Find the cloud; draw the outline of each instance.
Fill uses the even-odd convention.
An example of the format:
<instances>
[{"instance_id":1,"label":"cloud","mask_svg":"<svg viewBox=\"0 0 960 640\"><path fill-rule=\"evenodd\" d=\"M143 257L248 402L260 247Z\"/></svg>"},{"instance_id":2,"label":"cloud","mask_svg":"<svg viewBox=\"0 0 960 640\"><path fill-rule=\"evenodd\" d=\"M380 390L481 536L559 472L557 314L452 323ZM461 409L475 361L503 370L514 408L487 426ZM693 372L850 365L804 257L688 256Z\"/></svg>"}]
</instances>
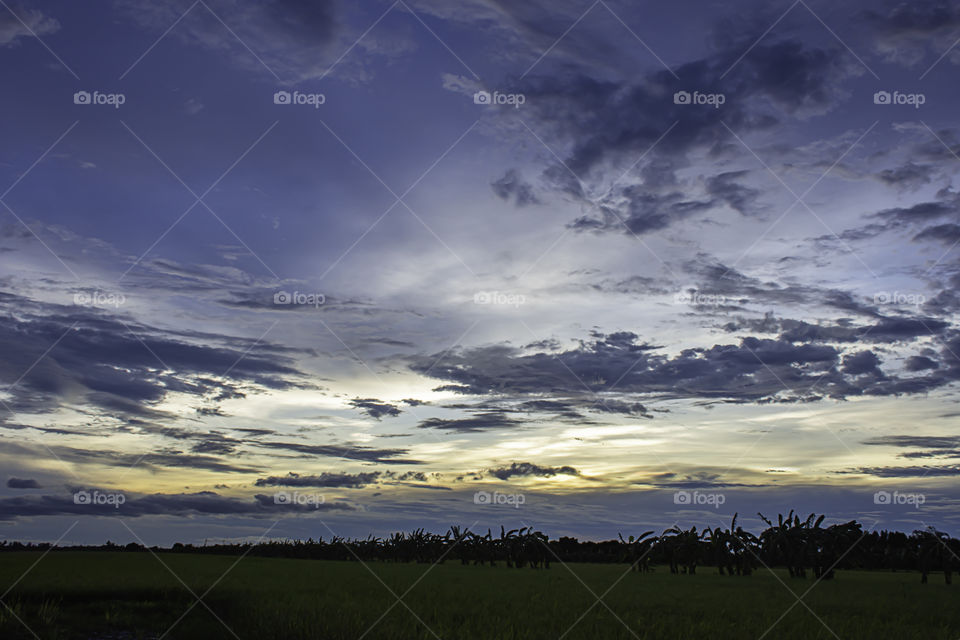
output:
<instances>
[{"instance_id":1,"label":"cloud","mask_svg":"<svg viewBox=\"0 0 960 640\"><path fill-rule=\"evenodd\" d=\"M392 404L372 398L356 398L348 402L351 406L378 420L385 416L395 417L400 415L402 412L397 405Z\"/></svg>"},{"instance_id":2,"label":"cloud","mask_svg":"<svg viewBox=\"0 0 960 640\"><path fill-rule=\"evenodd\" d=\"M864 241L892 231L909 230L923 224L940 221L945 218L956 221L960 205L960 193L944 188L936 193L935 199L922 201L908 206L887 208L866 216L867 220L872 220L868 224L845 230L837 236L822 236L816 239L819 243L832 244L838 239L850 242ZM933 239L940 240L940 234L950 235L952 224L942 223L918 234L914 239Z\"/></svg>"},{"instance_id":3,"label":"cloud","mask_svg":"<svg viewBox=\"0 0 960 640\"><path fill-rule=\"evenodd\" d=\"M166 417L159 405L172 393L179 392L216 399L264 389L311 388L284 347L249 339L165 330L116 314L74 306L48 304L15 295L0 300L0 316L7 318L0 326L0 347L6 355L0 366L0 380L10 384L17 380L9 406L19 412L49 412L68 403L90 404L111 415L157 419Z\"/></svg>"},{"instance_id":4,"label":"cloud","mask_svg":"<svg viewBox=\"0 0 960 640\"><path fill-rule=\"evenodd\" d=\"M796 40L765 37L762 28L726 24L719 50L675 68L679 80L662 68L639 77L604 78L575 65L558 73L537 72L527 76L517 89L527 96L524 121L561 156L558 163L551 156L542 176L554 191L580 204L587 212L569 225L577 231L651 234L725 205L746 216L763 212L759 190L742 183L744 171L724 171L697 185L679 176L699 156L728 159L744 151L729 130L740 136L771 130L784 117L823 113L833 108L847 92L843 82L864 72L857 62L835 50L811 48ZM702 94L723 94L726 99L721 110L674 103L674 93L694 90ZM749 46L750 55L740 57Z\"/></svg>"},{"instance_id":5,"label":"cloud","mask_svg":"<svg viewBox=\"0 0 960 640\"><path fill-rule=\"evenodd\" d=\"M960 12L954 3L933 0L922 2L901 2L885 10L869 9L864 12L865 23L873 32L872 42L876 51L889 61L909 67L919 64L928 54L940 56L955 42L957 31L960 27ZM959 57L947 54L946 60L956 63Z\"/></svg>"},{"instance_id":6,"label":"cloud","mask_svg":"<svg viewBox=\"0 0 960 640\"><path fill-rule=\"evenodd\" d=\"M942 466L918 466L896 467L892 466L872 467L861 467L851 470L836 472L843 474L862 474L885 478L912 478L935 477L951 477L960 475L960 465L946 465Z\"/></svg>"},{"instance_id":7,"label":"cloud","mask_svg":"<svg viewBox=\"0 0 960 640\"><path fill-rule=\"evenodd\" d=\"M757 215L760 211L756 201L761 194L760 190L745 186L739 180L748 175L749 171L731 171L716 175L708 179L706 186L707 193L714 198L714 202L719 201L724 202L732 209L744 215Z\"/></svg>"},{"instance_id":8,"label":"cloud","mask_svg":"<svg viewBox=\"0 0 960 640\"><path fill-rule=\"evenodd\" d=\"M726 487L747 487L758 486L722 480L722 474L708 471L699 471L681 476L673 472L667 472L656 474L652 480L643 481L637 484L652 485L658 487L670 489L714 489Z\"/></svg>"},{"instance_id":9,"label":"cloud","mask_svg":"<svg viewBox=\"0 0 960 640\"><path fill-rule=\"evenodd\" d=\"M147 0L114 0L115 6L138 25L159 35L176 23L169 36L191 45L222 54L242 69L269 79L275 76L286 85L323 77L327 74L353 84L370 80L374 67L370 62L376 58L393 60L416 49L416 42L403 31L381 29L366 33L379 10L366 11L364 7L335 0L277 0L248 4L222 0L210 0L193 8L186 17L177 22L190 6L190 2L158 3ZM355 56L342 56L347 50L355 50Z\"/></svg>"},{"instance_id":10,"label":"cloud","mask_svg":"<svg viewBox=\"0 0 960 640\"><path fill-rule=\"evenodd\" d=\"M504 411L487 411L476 413L470 417L453 419L429 418L422 421L417 425L419 429L435 429L445 431L453 431L463 433L472 433L492 430L515 429L522 426L523 422L510 417Z\"/></svg>"},{"instance_id":11,"label":"cloud","mask_svg":"<svg viewBox=\"0 0 960 640\"><path fill-rule=\"evenodd\" d=\"M936 369L940 366L938 363L930 358L925 356L912 356L907 359L905 366L907 370L912 372Z\"/></svg>"},{"instance_id":12,"label":"cloud","mask_svg":"<svg viewBox=\"0 0 960 640\"><path fill-rule=\"evenodd\" d=\"M937 169L933 165L917 164L911 161L897 168L882 170L877 176L880 181L888 185L901 189L916 189L931 182L932 176L936 173Z\"/></svg>"},{"instance_id":13,"label":"cloud","mask_svg":"<svg viewBox=\"0 0 960 640\"><path fill-rule=\"evenodd\" d=\"M244 5L217 0L208 0L206 7L202 3L192 8L188 2L157 3L141 0L115 0L116 9L143 27L161 33L176 24L169 35L187 43L230 55L231 59L248 70L267 74L276 73L284 81L296 81L320 75L335 58L332 47L340 38L342 26L336 11L337 3L330 0L311 2L284 0Z\"/></svg>"},{"instance_id":14,"label":"cloud","mask_svg":"<svg viewBox=\"0 0 960 640\"><path fill-rule=\"evenodd\" d=\"M513 477L527 477L531 476L540 477L552 477L558 475L564 475L581 476L580 472L572 466L562 466L558 467L542 466L528 462L513 462L507 467L503 467L487 469L487 473L501 480L508 480Z\"/></svg>"},{"instance_id":15,"label":"cloud","mask_svg":"<svg viewBox=\"0 0 960 640\"><path fill-rule=\"evenodd\" d=\"M868 374L880 377L884 376L879 367L880 361L875 353L869 350L865 350L844 356L842 371L847 374L855 376Z\"/></svg>"},{"instance_id":16,"label":"cloud","mask_svg":"<svg viewBox=\"0 0 960 640\"><path fill-rule=\"evenodd\" d=\"M914 241L929 240L936 241L951 247L960 241L960 225L949 223L925 228L919 233L914 236Z\"/></svg>"},{"instance_id":17,"label":"cloud","mask_svg":"<svg viewBox=\"0 0 960 640\"><path fill-rule=\"evenodd\" d=\"M118 468L124 468L136 466L151 471L162 469L180 469L185 468L226 473L254 473L259 471L257 467L243 465L231 460L224 460L213 455L189 454L169 449L158 451L141 453L94 449L84 449L56 444L41 448L5 441L0 448L9 454L21 456L38 457L48 460L52 453L59 461L91 465L100 465Z\"/></svg>"},{"instance_id":18,"label":"cloud","mask_svg":"<svg viewBox=\"0 0 960 640\"><path fill-rule=\"evenodd\" d=\"M368 472L355 474L343 473L331 473L325 472L318 475L301 475L290 471L287 476L272 476L258 479L255 484L259 487L274 486L286 487L349 488L359 488L376 483L381 474L380 472Z\"/></svg>"},{"instance_id":19,"label":"cloud","mask_svg":"<svg viewBox=\"0 0 960 640\"><path fill-rule=\"evenodd\" d=\"M508 201L512 200L517 207L520 208L540 203L531 184L523 179L518 170L514 169L509 169L502 177L494 181L491 186L495 194L503 200Z\"/></svg>"},{"instance_id":20,"label":"cloud","mask_svg":"<svg viewBox=\"0 0 960 640\"><path fill-rule=\"evenodd\" d=\"M60 31L60 23L56 20L47 16L39 10L27 9L17 4L12 4L9 9L5 8L0 13L0 46L16 46L18 38L23 38L48 35Z\"/></svg>"},{"instance_id":21,"label":"cloud","mask_svg":"<svg viewBox=\"0 0 960 640\"><path fill-rule=\"evenodd\" d=\"M360 446L336 445L317 445L272 441L255 443L258 447L295 452L301 454L302 457L312 457L317 455L372 462L387 462L395 464L420 464L415 460L397 457L408 453L407 449L378 449Z\"/></svg>"},{"instance_id":22,"label":"cloud","mask_svg":"<svg viewBox=\"0 0 960 640\"><path fill-rule=\"evenodd\" d=\"M539 395L584 397L584 389L595 394L587 400L596 408L637 394L662 398L724 398L746 402L793 401L826 397L841 398L860 395L890 395L927 392L960 377L960 362L953 363L947 373L902 379L881 371L878 357L870 351L845 352L834 345L747 336L737 344L716 344L711 347L688 348L673 356L661 354L632 333L622 332L608 335L596 334L593 341L581 341L579 346L557 353L529 352L505 344L450 350L439 365L437 355L414 357L407 361L412 370L447 383L437 388L497 398ZM462 421L431 419L420 426L470 431L516 425L501 410ZM623 406L612 404L609 410L623 410ZM644 405L633 405L642 416Z\"/></svg>"},{"instance_id":23,"label":"cloud","mask_svg":"<svg viewBox=\"0 0 960 640\"><path fill-rule=\"evenodd\" d=\"M257 494L252 500L225 497L213 492L206 491L193 493L136 495L113 491L78 487L77 491L97 492L123 496L122 503L117 506L106 503L99 504L93 501L84 503L75 501L74 495L47 495L0 498L0 520L9 520L19 517L57 516L55 515L138 517L155 515L190 516L251 516L274 517L281 514L296 513L311 513L317 511L355 511L355 507L347 503L337 502L303 505L292 503L277 503L271 495Z\"/></svg>"},{"instance_id":24,"label":"cloud","mask_svg":"<svg viewBox=\"0 0 960 640\"><path fill-rule=\"evenodd\" d=\"M34 479L23 479L14 477L10 477L5 485L9 488L18 489L32 489L41 488L41 485Z\"/></svg>"}]
</instances>

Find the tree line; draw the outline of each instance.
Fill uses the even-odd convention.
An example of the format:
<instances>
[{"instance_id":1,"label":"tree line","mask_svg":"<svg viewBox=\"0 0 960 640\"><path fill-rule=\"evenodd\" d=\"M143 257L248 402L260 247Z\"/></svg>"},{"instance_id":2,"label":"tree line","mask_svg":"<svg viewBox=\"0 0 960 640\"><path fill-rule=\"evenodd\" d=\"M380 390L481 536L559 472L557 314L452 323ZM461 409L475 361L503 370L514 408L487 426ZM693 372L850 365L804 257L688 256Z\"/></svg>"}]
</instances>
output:
<instances>
[{"instance_id":1,"label":"tree line","mask_svg":"<svg viewBox=\"0 0 960 640\"><path fill-rule=\"evenodd\" d=\"M177 543L166 549L131 543L123 546L108 542L101 546L60 547L56 549L195 553L371 562L440 563L449 561L494 567L549 569L552 562L622 563L639 572L650 572L657 566L666 566L672 574L695 574L698 567L708 567L728 576L749 576L760 568L785 567L792 578L833 579L840 569L887 570L919 570L923 584L931 572L943 572L946 584L951 584L953 571L960 571L960 541L932 527L908 534L894 531L867 531L855 520L823 527L824 515L810 514L805 520L791 510L786 516L779 514L775 522L758 513L767 527L758 536L738 526L736 514L728 527L682 529L676 525L655 536L653 530L608 541L582 541L572 537L552 538L530 527L508 530L501 526L499 537L488 529L485 534L452 525L445 534L431 533L421 528L408 533L398 532L386 537L349 538L339 537L247 543L197 545ZM2 541L0 551L47 550L51 545Z\"/></svg>"}]
</instances>

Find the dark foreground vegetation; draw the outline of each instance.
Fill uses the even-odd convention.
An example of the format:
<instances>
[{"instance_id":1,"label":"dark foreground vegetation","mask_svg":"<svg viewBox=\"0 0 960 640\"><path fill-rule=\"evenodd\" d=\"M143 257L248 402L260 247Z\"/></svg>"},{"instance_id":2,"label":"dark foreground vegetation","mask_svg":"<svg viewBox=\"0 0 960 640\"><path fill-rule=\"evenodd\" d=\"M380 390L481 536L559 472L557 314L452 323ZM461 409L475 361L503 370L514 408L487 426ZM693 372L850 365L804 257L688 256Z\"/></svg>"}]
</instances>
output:
<instances>
[{"instance_id":1,"label":"dark foreground vegetation","mask_svg":"<svg viewBox=\"0 0 960 640\"><path fill-rule=\"evenodd\" d=\"M911 533L865 531L860 523L853 521L823 527L824 515L810 514L805 520L791 511L787 516L779 515L776 523L759 514L769 526L757 536L738 525L736 514L727 528L669 528L657 536L651 531L603 542L581 541L567 536L551 540L543 533L527 528L480 534L455 525L442 535L420 529L383 538L350 539L338 537L253 544L173 545L172 549L148 548L134 543L121 547L108 542L104 546L66 549L138 552L167 552L256 556L326 560L437 563L456 561L462 564L549 569L552 562L623 563L640 572L649 572L654 565L664 565L673 574L695 574L698 567L713 567L721 575L749 576L761 568L783 568L794 578L834 579L837 569L919 571L921 582L926 583L930 572L942 572L946 583L951 584L953 572L960 571L960 541L932 528ZM0 542L0 551L46 550L48 546Z\"/></svg>"},{"instance_id":2,"label":"dark foreground vegetation","mask_svg":"<svg viewBox=\"0 0 960 640\"><path fill-rule=\"evenodd\" d=\"M175 640L385 640L491 640L522 639L607 640L708 638L712 640L831 640L840 639L954 640L960 636L960 591L937 580L922 586L913 572L846 571L835 581L791 580L786 569L758 570L748 579L731 578L704 569L693 575L672 575L664 566L644 575L617 564L554 563L550 571L516 571L459 564L368 563L172 553L66 552L48 553L2 600L11 608L0 607L0 638L7 640L131 640L135 638ZM0 588L7 589L42 556L35 551L0 554Z\"/></svg>"},{"instance_id":3,"label":"dark foreground vegetation","mask_svg":"<svg viewBox=\"0 0 960 640\"><path fill-rule=\"evenodd\" d=\"M960 637L960 592L948 584L960 551L958 540L932 530L912 533L866 532L856 521L823 527L823 517L800 518L790 513L756 536L736 525L705 530L672 528L655 537L650 531L603 542L554 539L528 529L480 534L453 527L445 535L416 531L384 538L313 540L240 545L176 545L168 550L137 545L70 548L1 543L0 550L0 638L58 640L204 639L279 640L457 638L483 639L674 638L954 638ZM932 572L945 577L922 584Z\"/></svg>"}]
</instances>

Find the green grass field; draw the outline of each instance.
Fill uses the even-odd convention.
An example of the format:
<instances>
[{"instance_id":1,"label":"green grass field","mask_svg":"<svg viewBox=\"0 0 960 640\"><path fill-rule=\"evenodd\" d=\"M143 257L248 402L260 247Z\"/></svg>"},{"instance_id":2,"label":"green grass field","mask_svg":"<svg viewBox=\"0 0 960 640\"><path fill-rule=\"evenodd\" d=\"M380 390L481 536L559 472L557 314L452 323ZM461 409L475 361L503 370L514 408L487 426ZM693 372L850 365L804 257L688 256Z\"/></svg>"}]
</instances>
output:
<instances>
[{"instance_id":1,"label":"green grass field","mask_svg":"<svg viewBox=\"0 0 960 640\"><path fill-rule=\"evenodd\" d=\"M917 573L840 572L836 580L818 583L803 600L815 614L799 603L783 615L814 582L762 571L750 577L724 577L704 566L696 576L672 575L662 566L654 574L628 574L597 603L587 587L601 596L625 573L625 565L554 564L550 570L494 568L447 563L428 570L429 565L333 562L302 560L163 554L158 557L207 604L197 604L187 588L153 555L142 553L56 552L45 556L6 596L0 611L0 638L35 638L16 618L20 618L43 640L157 638L195 638L284 639L367 638L522 639L531 638L608 639L761 638L841 638L955 640L960 637L960 585L945 586L940 575L932 575L930 585L920 585ZM0 556L0 587L5 591L40 557L40 553L5 553ZM392 595L380 580L402 598L409 610Z\"/></svg>"}]
</instances>

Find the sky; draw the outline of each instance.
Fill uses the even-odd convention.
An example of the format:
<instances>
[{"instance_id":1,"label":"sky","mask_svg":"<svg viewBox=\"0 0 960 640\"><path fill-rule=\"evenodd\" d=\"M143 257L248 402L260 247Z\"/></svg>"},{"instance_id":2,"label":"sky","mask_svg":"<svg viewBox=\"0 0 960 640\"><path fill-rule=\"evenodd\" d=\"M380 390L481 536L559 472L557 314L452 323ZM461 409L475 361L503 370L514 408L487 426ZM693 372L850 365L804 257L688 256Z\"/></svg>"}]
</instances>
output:
<instances>
[{"instance_id":1,"label":"sky","mask_svg":"<svg viewBox=\"0 0 960 640\"><path fill-rule=\"evenodd\" d=\"M960 531L960 406L960 296L960 129L960 8L947 2L736 2L634 3L616 0L315 1L115 0L98 3L1 1L0 22L0 539L70 543L207 541L381 535L397 530L531 526L550 535L603 539L673 526L726 526L735 512L748 529L791 509L878 529Z\"/></svg>"}]
</instances>

